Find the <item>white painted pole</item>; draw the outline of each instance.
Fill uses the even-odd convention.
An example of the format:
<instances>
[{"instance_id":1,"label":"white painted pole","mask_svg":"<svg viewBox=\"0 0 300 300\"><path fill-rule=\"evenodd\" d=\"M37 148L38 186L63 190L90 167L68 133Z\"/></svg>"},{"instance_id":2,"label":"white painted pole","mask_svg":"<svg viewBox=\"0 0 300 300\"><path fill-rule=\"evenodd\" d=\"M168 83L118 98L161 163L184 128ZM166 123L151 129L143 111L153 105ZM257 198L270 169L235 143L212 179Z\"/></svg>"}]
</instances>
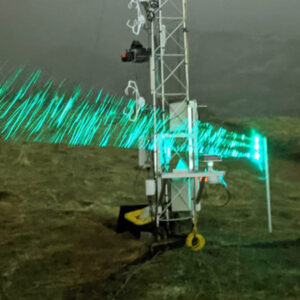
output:
<instances>
[{"instance_id":1,"label":"white painted pole","mask_svg":"<svg viewBox=\"0 0 300 300\"><path fill-rule=\"evenodd\" d=\"M265 175L266 193L267 208L268 220L268 228L270 233L272 233L272 224L271 205L270 184L269 171L268 152L267 138L264 138L264 159L265 163L264 167L265 171Z\"/></svg>"}]
</instances>

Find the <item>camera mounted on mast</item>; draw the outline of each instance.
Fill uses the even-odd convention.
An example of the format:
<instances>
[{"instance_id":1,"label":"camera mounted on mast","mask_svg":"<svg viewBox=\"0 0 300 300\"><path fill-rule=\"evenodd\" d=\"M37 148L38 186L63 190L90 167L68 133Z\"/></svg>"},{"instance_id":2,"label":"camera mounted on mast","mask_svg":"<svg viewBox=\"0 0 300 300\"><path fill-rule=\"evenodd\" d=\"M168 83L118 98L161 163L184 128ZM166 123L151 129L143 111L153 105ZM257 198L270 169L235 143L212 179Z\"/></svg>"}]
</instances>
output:
<instances>
[{"instance_id":1,"label":"camera mounted on mast","mask_svg":"<svg viewBox=\"0 0 300 300\"><path fill-rule=\"evenodd\" d=\"M122 53L121 58L122 61L124 62L128 62L141 63L148 62L151 55L151 48L145 48L139 41L135 40L134 40L131 45L129 49L126 49L126 52Z\"/></svg>"}]
</instances>

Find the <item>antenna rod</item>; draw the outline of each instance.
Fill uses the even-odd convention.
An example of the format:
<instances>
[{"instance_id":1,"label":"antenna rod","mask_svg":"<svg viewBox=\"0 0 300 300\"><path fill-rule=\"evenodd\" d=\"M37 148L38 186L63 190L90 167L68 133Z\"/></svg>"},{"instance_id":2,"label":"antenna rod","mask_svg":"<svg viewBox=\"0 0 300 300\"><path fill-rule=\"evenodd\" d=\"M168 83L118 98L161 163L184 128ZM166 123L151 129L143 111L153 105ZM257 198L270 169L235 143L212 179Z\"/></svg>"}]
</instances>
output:
<instances>
[{"instance_id":1,"label":"antenna rod","mask_svg":"<svg viewBox=\"0 0 300 300\"><path fill-rule=\"evenodd\" d=\"M264 151L265 155L264 159L265 163L264 170L265 168L265 174L266 192L267 208L268 220L268 228L270 233L272 233L272 224L271 205L270 186L269 171L268 152L267 138L265 136L264 141Z\"/></svg>"}]
</instances>

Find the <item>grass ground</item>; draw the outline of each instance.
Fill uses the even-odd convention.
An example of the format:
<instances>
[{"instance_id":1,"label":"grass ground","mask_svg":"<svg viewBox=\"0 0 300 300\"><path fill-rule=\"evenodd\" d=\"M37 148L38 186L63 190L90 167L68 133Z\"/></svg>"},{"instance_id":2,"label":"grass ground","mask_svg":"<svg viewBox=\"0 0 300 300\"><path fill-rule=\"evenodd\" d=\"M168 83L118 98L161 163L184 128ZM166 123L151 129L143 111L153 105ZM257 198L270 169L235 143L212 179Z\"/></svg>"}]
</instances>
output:
<instances>
[{"instance_id":1,"label":"grass ground","mask_svg":"<svg viewBox=\"0 0 300 300\"><path fill-rule=\"evenodd\" d=\"M106 148L81 147L71 148L61 145L0 143L0 300L23 299L195 299L300 299L300 254L299 215L300 186L299 137L300 119L279 118L279 119L260 119L234 120L235 124L256 127L270 138L272 156L270 161L273 223L274 233L268 234L267 226L264 183L257 178L261 175L247 162L224 163L218 167L227 170L227 180L233 196L231 201L226 207L219 207L224 201L222 192L210 187L205 197L199 223L199 230L205 236L207 243L203 251L195 253L184 247L167 251L141 263L130 264L147 253L147 247L142 241L136 240L129 234L116 235L114 228L120 205L145 203L143 180L147 174L137 172L137 151Z\"/></svg>"}]
</instances>

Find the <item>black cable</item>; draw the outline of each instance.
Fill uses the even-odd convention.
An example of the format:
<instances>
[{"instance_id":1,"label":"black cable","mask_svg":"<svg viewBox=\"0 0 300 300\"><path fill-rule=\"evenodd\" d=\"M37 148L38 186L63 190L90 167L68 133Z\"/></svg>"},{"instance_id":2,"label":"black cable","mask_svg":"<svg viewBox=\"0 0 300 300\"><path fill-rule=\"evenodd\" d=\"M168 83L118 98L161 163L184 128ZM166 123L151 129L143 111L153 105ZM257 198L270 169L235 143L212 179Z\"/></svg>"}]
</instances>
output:
<instances>
[{"instance_id":1,"label":"black cable","mask_svg":"<svg viewBox=\"0 0 300 300\"><path fill-rule=\"evenodd\" d=\"M201 181L200 182L200 186L197 196L196 200L196 204L199 204L201 200L202 195L204 190L206 177L202 177Z\"/></svg>"},{"instance_id":2,"label":"black cable","mask_svg":"<svg viewBox=\"0 0 300 300\"><path fill-rule=\"evenodd\" d=\"M222 205L217 206L219 207L223 207L228 205L231 200L231 194L229 190L226 186L223 185L226 191L227 195L227 201Z\"/></svg>"},{"instance_id":3,"label":"black cable","mask_svg":"<svg viewBox=\"0 0 300 300\"><path fill-rule=\"evenodd\" d=\"M203 177L200 182L200 187L197 196L196 200L196 204L199 204L201 200L203 192L205 187L206 181L205 182L206 178L207 177ZM217 207L224 207L228 205L231 200L231 194L228 188L223 184L221 185L224 187L227 194L227 199L225 203L221 205L214 205Z\"/></svg>"}]
</instances>

